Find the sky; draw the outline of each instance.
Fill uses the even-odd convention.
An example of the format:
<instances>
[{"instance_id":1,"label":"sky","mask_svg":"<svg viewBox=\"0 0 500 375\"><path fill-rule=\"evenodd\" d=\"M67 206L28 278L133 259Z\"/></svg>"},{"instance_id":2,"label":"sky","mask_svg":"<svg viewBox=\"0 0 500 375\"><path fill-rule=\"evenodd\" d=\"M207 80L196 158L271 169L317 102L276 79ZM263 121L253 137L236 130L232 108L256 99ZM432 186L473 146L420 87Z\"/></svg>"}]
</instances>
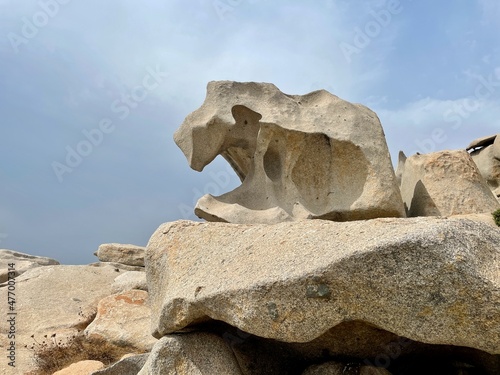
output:
<instances>
[{"instance_id":1,"label":"sky","mask_svg":"<svg viewBox=\"0 0 500 375\"><path fill-rule=\"evenodd\" d=\"M129 243L143 246L161 223L182 219L196 220L193 209L197 199L207 192L218 196L238 186L240 180L220 156L201 173L192 171L172 136L185 117L202 105L209 80L272 82L284 93L301 95L322 88L348 101L366 105L378 114L385 132L388 145L394 164L401 149L408 155L450 149L463 149L474 139L500 132L500 2L496 0L466 0L444 1L418 0L309 0L150 0L142 2L127 0L0 0L0 248L54 258L65 264L87 264L98 260L93 254L101 243Z\"/></svg>"}]
</instances>

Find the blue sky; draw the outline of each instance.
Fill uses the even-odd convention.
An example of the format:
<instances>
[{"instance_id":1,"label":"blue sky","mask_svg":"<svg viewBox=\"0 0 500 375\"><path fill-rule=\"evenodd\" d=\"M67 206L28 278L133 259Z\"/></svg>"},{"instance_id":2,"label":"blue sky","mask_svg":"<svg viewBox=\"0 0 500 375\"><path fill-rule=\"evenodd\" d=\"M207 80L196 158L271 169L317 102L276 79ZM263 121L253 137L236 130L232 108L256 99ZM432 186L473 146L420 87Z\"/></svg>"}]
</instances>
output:
<instances>
[{"instance_id":1,"label":"blue sky","mask_svg":"<svg viewBox=\"0 0 500 375\"><path fill-rule=\"evenodd\" d=\"M0 0L0 247L55 258L68 265L95 262L94 252L100 243L117 242L144 245L161 222L195 218L191 208L203 193L223 194L239 184L237 177L220 157L201 173L192 171L171 137L184 118L203 103L207 81L222 80L272 82L287 94L302 94L323 88L347 100L367 105L379 114L394 161L400 149L409 153L464 148L471 140L500 131L500 3L496 0L462 0L437 2L429 0L351 1L329 0L197 0L189 1L73 0Z\"/></svg>"}]
</instances>

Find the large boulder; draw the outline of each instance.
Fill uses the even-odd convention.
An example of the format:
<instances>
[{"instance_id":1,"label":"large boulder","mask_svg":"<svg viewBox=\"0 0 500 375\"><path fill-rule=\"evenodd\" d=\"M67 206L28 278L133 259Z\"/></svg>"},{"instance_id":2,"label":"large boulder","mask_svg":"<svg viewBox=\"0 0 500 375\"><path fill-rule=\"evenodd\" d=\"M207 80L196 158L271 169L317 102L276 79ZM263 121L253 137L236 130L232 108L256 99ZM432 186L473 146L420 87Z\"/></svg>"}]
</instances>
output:
<instances>
[{"instance_id":1,"label":"large boulder","mask_svg":"<svg viewBox=\"0 0 500 375\"><path fill-rule=\"evenodd\" d=\"M34 268L42 266L53 265L58 265L59 261L46 257L35 256L15 251L4 249L0 249L0 284L6 282L8 279L8 264L15 263L15 275L16 277L22 274L28 270Z\"/></svg>"},{"instance_id":2,"label":"large boulder","mask_svg":"<svg viewBox=\"0 0 500 375\"><path fill-rule=\"evenodd\" d=\"M242 181L242 185L230 192L218 197L206 194L197 203L195 213L206 220L239 223L272 223L307 218L317 218L340 221L385 217L401 217L405 215L381 124L376 114L362 105L349 103L323 90L312 92L306 95L286 95L275 86L268 83L218 81L208 83L206 100L199 109L189 115L174 135L174 140L184 153L191 167L199 172L218 155L222 155L231 165Z\"/></svg>"},{"instance_id":3,"label":"large boulder","mask_svg":"<svg viewBox=\"0 0 500 375\"><path fill-rule=\"evenodd\" d=\"M238 225L181 221L162 225L151 238L145 258L152 311L152 331L157 338L209 319L222 321L256 336L292 343L310 342L344 322L357 321L421 343L473 348L493 354L500 353L500 231L488 225L463 219L428 218L380 219L342 223L318 220L310 220L269 225Z\"/></svg>"},{"instance_id":4,"label":"large boulder","mask_svg":"<svg viewBox=\"0 0 500 375\"><path fill-rule=\"evenodd\" d=\"M477 139L470 143L467 149L470 153L481 174L496 197L500 200L500 137L499 134L490 136Z\"/></svg>"},{"instance_id":5,"label":"large boulder","mask_svg":"<svg viewBox=\"0 0 500 375\"><path fill-rule=\"evenodd\" d=\"M400 154L400 161L397 172L401 182L401 192L407 213L409 217L422 216L445 216L484 213L490 213L499 208L500 204L487 186L486 182L479 172L470 155L464 149L454 151L443 151L426 154L416 154L406 158L404 154Z\"/></svg>"},{"instance_id":6,"label":"large boulder","mask_svg":"<svg viewBox=\"0 0 500 375\"><path fill-rule=\"evenodd\" d=\"M15 288L16 330L15 336L16 350L16 374L23 374L32 369L35 365L31 359L34 353L33 349L40 349L58 343L62 340L63 344L79 331L85 328L93 319L96 313L98 302L103 298L111 294L111 286L117 273L113 267L71 266L59 265L34 268L16 278ZM3 324L0 327L0 350L5 353L9 343L7 325ZM2 301L7 301L8 288L3 286L0 290L0 297Z\"/></svg>"}]
</instances>

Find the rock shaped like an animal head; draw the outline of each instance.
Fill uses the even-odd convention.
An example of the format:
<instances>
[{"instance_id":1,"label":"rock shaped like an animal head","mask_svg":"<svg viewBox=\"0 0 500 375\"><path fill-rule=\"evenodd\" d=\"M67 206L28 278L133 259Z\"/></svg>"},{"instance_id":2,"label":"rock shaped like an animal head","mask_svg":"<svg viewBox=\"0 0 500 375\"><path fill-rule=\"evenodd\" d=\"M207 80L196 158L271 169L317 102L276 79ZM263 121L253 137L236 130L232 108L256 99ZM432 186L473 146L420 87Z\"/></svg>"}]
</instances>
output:
<instances>
[{"instance_id":1,"label":"rock shaped like an animal head","mask_svg":"<svg viewBox=\"0 0 500 375\"><path fill-rule=\"evenodd\" d=\"M184 153L191 167L199 172L219 154L228 161L242 181L242 185L230 192L218 197L206 195L199 200L195 209L196 215L210 221L225 221L235 223L272 223L307 218L317 218L343 221L381 217L404 217L404 208L395 177L381 124L375 113L363 106L347 102L323 90L312 92L304 96L283 94L275 85L265 83L218 81L208 83L206 99L202 106L187 117L174 136L174 140Z\"/></svg>"}]
</instances>

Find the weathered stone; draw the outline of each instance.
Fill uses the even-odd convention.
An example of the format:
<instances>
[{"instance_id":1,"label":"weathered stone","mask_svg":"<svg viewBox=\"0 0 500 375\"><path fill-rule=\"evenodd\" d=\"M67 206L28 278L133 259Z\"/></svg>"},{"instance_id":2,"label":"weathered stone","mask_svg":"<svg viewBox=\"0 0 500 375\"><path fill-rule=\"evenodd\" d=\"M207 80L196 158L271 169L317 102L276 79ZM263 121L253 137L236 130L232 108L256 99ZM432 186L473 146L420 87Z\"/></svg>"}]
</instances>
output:
<instances>
[{"instance_id":1,"label":"weathered stone","mask_svg":"<svg viewBox=\"0 0 500 375\"><path fill-rule=\"evenodd\" d=\"M0 284L6 282L8 279L8 263L15 263L15 273L16 277L22 274L28 270L37 267L51 265L57 265L60 263L58 261L50 258L44 257L35 256L14 251L4 249L0 249Z\"/></svg>"},{"instance_id":2,"label":"weathered stone","mask_svg":"<svg viewBox=\"0 0 500 375\"><path fill-rule=\"evenodd\" d=\"M92 373L91 375L137 375L144 366L148 358L149 353L137 355L127 356L116 363L106 368Z\"/></svg>"},{"instance_id":3,"label":"weathered stone","mask_svg":"<svg viewBox=\"0 0 500 375\"><path fill-rule=\"evenodd\" d=\"M104 364L100 361L88 360L84 360L86 361L81 361L73 364L66 368L58 371L52 375L90 375L94 372L103 368Z\"/></svg>"},{"instance_id":4,"label":"weathered stone","mask_svg":"<svg viewBox=\"0 0 500 375\"><path fill-rule=\"evenodd\" d=\"M184 153L193 169L200 171L219 154L229 162L242 181L242 185L230 192L218 197L206 194L198 202L194 213L209 221L225 221L235 223L272 223L307 218L317 218L340 221L385 217L400 217L405 215L381 124L376 114L364 106L347 102L323 90L312 92L304 96L283 94L276 86L266 83L218 81L208 83L207 96L201 108L190 114L174 135L174 140Z\"/></svg>"},{"instance_id":5,"label":"weathered stone","mask_svg":"<svg viewBox=\"0 0 500 375\"><path fill-rule=\"evenodd\" d=\"M85 330L85 335L89 337L96 337L104 339L114 345L118 346L134 348L143 351L149 351L157 341L149 332L151 311L147 303L148 293L141 290L130 290L126 292L106 297L99 302L97 309L97 315L93 321Z\"/></svg>"},{"instance_id":6,"label":"weathered stone","mask_svg":"<svg viewBox=\"0 0 500 375\"><path fill-rule=\"evenodd\" d=\"M159 340L154 347L145 365L138 375L177 374L196 375L194 374L207 375L219 375L223 374L232 375L242 375L233 353L226 343L223 339L215 335L207 333L190 333L188 334L182 334L166 336Z\"/></svg>"},{"instance_id":7,"label":"weathered stone","mask_svg":"<svg viewBox=\"0 0 500 375\"><path fill-rule=\"evenodd\" d=\"M479 213L477 214L473 214L455 215L448 217L451 219L468 219L473 221L480 222L487 224L494 228L498 229L498 227L491 213Z\"/></svg>"},{"instance_id":8,"label":"weathered stone","mask_svg":"<svg viewBox=\"0 0 500 375\"><path fill-rule=\"evenodd\" d=\"M16 304L16 339L17 373L22 374L32 369L34 365L31 360L33 353L30 349L36 341L41 345L44 341L50 344L56 340L66 340L70 337L86 327L94 318L99 300L111 294L111 285L117 274L112 267L68 266L64 265L37 267L19 276L16 280L15 290ZM0 326L0 349L2 353L6 351L8 327L6 319ZM0 288L0 297L2 301L7 301L7 288Z\"/></svg>"},{"instance_id":9,"label":"weathered stone","mask_svg":"<svg viewBox=\"0 0 500 375\"><path fill-rule=\"evenodd\" d=\"M456 151L443 151L427 154L418 154L408 157L405 162L403 170L399 169L398 174L401 174L401 192L408 216L412 217L419 216L447 216L463 214L490 213L500 207L499 203L493 195L469 154L461 149Z\"/></svg>"},{"instance_id":10,"label":"weathered stone","mask_svg":"<svg viewBox=\"0 0 500 375\"><path fill-rule=\"evenodd\" d=\"M206 319L223 321L248 333L285 342L310 342L342 322L357 320L421 343L470 347L500 355L500 231L485 224L465 220L437 218L417 218L412 219L382 219L341 223L317 220L266 225L238 225L181 221L162 225L151 238L146 255L146 265L152 310L152 328L155 336L160 337Z\"/></svg>"},{"instance_id":11,"label":"weathered stone","mask_svg":"<svg viewBox=\"0 0 500 375\"><path fill-rule=\"evenodd\" d=\"M127 244L109 243L111 244L104 244L100 245L96 254L95 254L101 262L114 262L123 264L131 266L144 266L144 255L145 247Z\"/></svg>"},{"instance_id":12,"label":"weathered stone","mask_svg":"<svg viewBox=\"0 0 500 375\"><path fill-rule=\"evenodd\" d=\"M500 136L496 135L482 138L473 141L466 149L471 152L471 156L478 168L481 174L496 197L500 200Z\"/></svg>"},{"instance_id":13,"label":"weathered stone","mask_svg":"<svg viewBox=\"0 0 500 375\"><path fill-rule=\"evenodd\" d=\"M122 273L116 277L112 285L113 291L115 293L123 292L128 290L135 289L147 291L147 287L146 274L144 271L130 271Z\"/></svg>"}]
</instances>

